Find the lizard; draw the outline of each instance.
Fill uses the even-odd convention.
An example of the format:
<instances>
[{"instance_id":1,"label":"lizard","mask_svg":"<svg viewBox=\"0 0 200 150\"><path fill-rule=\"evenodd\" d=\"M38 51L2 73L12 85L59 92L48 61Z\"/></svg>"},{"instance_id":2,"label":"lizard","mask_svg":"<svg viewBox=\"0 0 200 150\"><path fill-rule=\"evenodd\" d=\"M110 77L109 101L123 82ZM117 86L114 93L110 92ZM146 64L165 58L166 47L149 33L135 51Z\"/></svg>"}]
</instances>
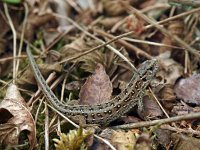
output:
<instances>
[{"instance_id":1,"label":"lizard","mask_svg":"<svg viewBox=\"0 0 200 150\"><path fill-rule=\"evenodd\" d=\"M129 111L135 106L141 104L142 104L142 99L144 95L146 89L149 85L158 70L158 63L157 59L147 60L141 64L136 73L134 73L131 79L124 90L118 95L116 96L112 99L105 103L98 104L94 105L67 105L61 102L52 91L48 85L47 84L38 67L28 46L26 50L29 62L34 74L34 76L43 93L51 104L53 105L53 107L67 117L76 122L75 120L76 116L80 116L83 117L87 124L108 124L113 121L117 119ZM138 107L141 109L139 106Z\"/></svg>"}]
</instances>

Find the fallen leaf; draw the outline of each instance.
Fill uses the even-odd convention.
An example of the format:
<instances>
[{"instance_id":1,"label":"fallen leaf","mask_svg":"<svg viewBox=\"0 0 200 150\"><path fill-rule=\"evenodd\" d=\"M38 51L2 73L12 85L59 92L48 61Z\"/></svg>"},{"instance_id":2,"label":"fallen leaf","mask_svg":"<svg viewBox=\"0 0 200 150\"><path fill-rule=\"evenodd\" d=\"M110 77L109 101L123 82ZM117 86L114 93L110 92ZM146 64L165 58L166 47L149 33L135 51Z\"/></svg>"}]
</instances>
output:
<instances>
[{"instance_id":1,"label":"fallen leaf","mask_svg":"<svg viewBox=\"0 0 200 150\"><path fill-rule=\"evenodd\" d=\"M173 85L167 84L160 90L160 92L159 93L162 100L166 102L172 102L176 100L176 97L174 93Z\"/></svg>"},{"instance_id":2,"label":"fallen leaf","mask_svg":"<svg viewBox=\"0 0 200 150\"><path fill-rule=\"evenodd\" d=\"M5 98L3 100L0 104L0 111L1 121L3 122L0 122L1 126L0 131L0 140L2 145L15 145L19 144L19 136L21 132L26 131L28 132L28 137L30 146L30 150L34 148L36 143L36 138L35 125L34 120L24 100L18 90L16 85L13 84L8 87ZM7 118L1 118L3 117L9 117Z\"/></svg>"},{"instance_id":3,"label":"fallen leaf","mask_svg":"<svg viewBox=\"0 0 200 150\"><path fill-rule=\"evenodd\" d=\"M143 101L143 107L144 111L140 112L139 110L138 112L139 116L144 119L147 120L154 118L156 118L162 116L163 112L161 110L159 106L156 102L156 101L151 99L147 96L144 96Z\"/></svg>"},{"instance_id":4,"label":"fallen leaf","mask_svg":"<svg viewBox=\"0 0 200 150\"><path fill-rule=\"evenodd\" d=\"M139 131L136 129L137 130L132 130L127 132L120 130L115 130L117 131L107 128L103 130L100 135L102 138L106 139L118 150L130 150L134 149L135 143L136 143L136 139L135 135L138 134ZM98 150L110 150L110 148L105 143L99 142L98 141L96 148Z\"/></svg>"},{"instance_id":5,"label":"fallen leaf","mask_svg":"<svg viewBox=\"0 0 200 150\"><path fill-rule=\"evenodd\" d=\"M188 103L197 104L195 105L200 105L200 84L199 86L200 80L200 74L197 74L185 79L181 79L175 86L174 90L175 92L177 97L181 99L185 102Z\"/></svg>"},{"instance_id":6,"label":"fallen leaf","mask_svg":"<svg viewBox=\"0 0 200 150\"><path fill-rule=\"evenodd\" d=\"M106 73L103 66L101 64L97 64L96 71L95 69L95 74L88 78L85 83L82 87L80 91L79 98L80 96L80 104L90 105L93 104L98 104L108 102L111 97L112 93L112 84L110 81L109 77Z\"/></svg>"},{"instance_id":7,"label":"fallen leaf","mask_svg":"<svg viewBox=\"0 0 200 150\"><path fill-rule=\"evenodd\" d=\"M120 131L114 131L112 135L111 140L112 144L117 148L115 149L124 150L128 150L133 149L136 143L136 139L134 133L132 131L124 132L126 131L122 131L118 130Z\"/></svg>"}]
</instances>

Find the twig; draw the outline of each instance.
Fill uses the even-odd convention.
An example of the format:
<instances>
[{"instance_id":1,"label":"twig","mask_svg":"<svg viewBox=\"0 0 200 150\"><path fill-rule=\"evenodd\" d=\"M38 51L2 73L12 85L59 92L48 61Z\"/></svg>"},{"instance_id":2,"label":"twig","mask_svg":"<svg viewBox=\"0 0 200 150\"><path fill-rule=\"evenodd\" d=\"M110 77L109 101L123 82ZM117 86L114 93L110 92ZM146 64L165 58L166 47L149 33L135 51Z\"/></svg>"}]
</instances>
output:
<instances>
[{"instance_id":1,"label":"twig","mask_svg":"<svg viewBox=\"0 0 200 150\"><path fill-rule=\"evenodd\" d=\"M152 10L158 10L159 9L160 10L167 9L171 6L169 4L163 3L165 4L159 3L158 4L152 5L146 7L141 10L142 13L145 13Z\"/></svg>"},{"instance_id":2,"label":"twig","mask_svg":"<svg viewBox=\"0 0 200 150\"><path fill-rule=\"evenodd\" d=\"M61 96L61 100L59 101L63 102L64 96L64 92L66 83L69 73L64 77L64 80L62 84ZM61 131L61 123L59 115L58 117L58 121L57 125L58 131L62 132Z\"/></svg>"},{"instance_id":3,"label":"twig","mask_svg":"<svg viewBox=\"0 0 200 150\"><path fill-rule=\"evenodd\" d=\"M127 38L126 37L122 38L122 39L129 42L141 43L151 45L163 47L167 47L177 49L183 49L183 48L171 45L164 44L155 42L148 41L135 39L131 38Z\"/></svg>"},{"instance_id":4,"label":"twig","mask_svg":"<svg viewBox=\"0 0 200 150\"><path fill-rule=\"evenodd\" d=\"M200 112L196 113L193 113L185 115L178 116L164 119L149 121L144 121L136 123L129 124L125 125L115 126L112 128L117 129L130 129L135 128L146 127L151 126L164 124L174 122L183 120L198 119L200 118Z\"/></svg>"},{"instance_id":5,"label":"twig","mask_svg":"<svg viewBox=\"0 0 200 150\"><path fill-rule=\"evenodd\" d=\"M43 99L44 101L44 95L40 101L39 106L38 105L37 110L35 114L35 119L34 119L36 123L38 118L38 117L40 110L40 109L42 105Z\"/></svg>"},{"instance_id":6,"label":"twig","mask_svg":"<svg viewBox=\"0 0 200 150\"><path fill-rule=\"evenodd\" d=\"M20 55L22 56L10 57L2 58L1 57L0 62L3 62L11 60L18 59L27 58L27 55ZM34 56L34 58L38 58L40 56Z\"/></svg>"},{"instance_id":7,"label":"twig","mask_svg":"<svg viewBox=\"0 0 200 150\"><path fill-rule=\"evenodd\" d=\"M196 131L191 128L187 129L182 129L175 127L173 127L169 125L161 125L160 127L161 129L170 130L176 132L184 133L196 135L200 136L200 131Z\"/></svg>"},{"instance_id":8,"label":"twig","mask_svg":"<svg viewBox=\"0 0 200 150\"><path fill-rule=\"evenodd\" d=\"M16 35L16 31L13 24L12 20L9 14L7 4L5 3L3 4L4 6L5 13L7 18L13 34L13 58L15 58L16 58L16 51L17 45L16 40L17 36ZM15 84L16 74L16 60L14 59L13 62L13 84Z\"/></svg>"}]
</instances>

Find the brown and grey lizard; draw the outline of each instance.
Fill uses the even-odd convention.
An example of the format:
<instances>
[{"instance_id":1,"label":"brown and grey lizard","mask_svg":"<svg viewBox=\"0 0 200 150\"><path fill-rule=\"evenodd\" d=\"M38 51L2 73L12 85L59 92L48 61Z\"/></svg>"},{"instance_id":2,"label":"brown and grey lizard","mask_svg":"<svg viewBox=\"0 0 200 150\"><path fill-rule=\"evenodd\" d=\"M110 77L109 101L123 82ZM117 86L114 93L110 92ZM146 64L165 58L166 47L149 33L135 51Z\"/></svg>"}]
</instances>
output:
<instances>
[{"instance_id":1,"label":"brown and grey lizard","mask_svg":"<svg viewBox=\"0 0 200 150\"><path fill-rule=\"evenodd\" d=\"M86 123L93 124L107 124L115 120L120 117L124 114L126 113L132 108L139 103L141 103L141 101L144 95L146 88L154 77L158 69L158 64L156 60L148 60L141 64L141 65L138 69L138 71L134 74L132 78L124 90L118 95L114 98L112 99L108 102L96 105L66 105L60 102L59 100L52 91L47 84L44 79L28 47L27 48L27 53L30 65L31 66L34 73L35 78L37 81L43 92L52 105L60 112L66 116L73 120L75 120L76 116L83 116L86 121Z\"/></svg>"}]
</instances>

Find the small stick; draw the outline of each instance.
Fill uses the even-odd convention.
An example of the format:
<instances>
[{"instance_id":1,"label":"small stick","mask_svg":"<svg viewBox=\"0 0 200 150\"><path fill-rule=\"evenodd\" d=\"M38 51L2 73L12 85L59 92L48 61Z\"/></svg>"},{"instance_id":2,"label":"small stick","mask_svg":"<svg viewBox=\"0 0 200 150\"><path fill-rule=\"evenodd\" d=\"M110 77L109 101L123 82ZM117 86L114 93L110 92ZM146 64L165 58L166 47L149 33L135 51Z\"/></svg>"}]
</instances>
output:
<instances>
[{"instance_id":1,"label":"small stick","mask_svg":"<svg viewBox=\"0 0 200 150\"><path fill-rule=\"evenodd\" d=\"M186 129L182 129L175 127L173 127L169 125L161 125L160 128L163 129L172 131L177 132L191 134L200 136L200 131L193 130L192 128Z\"/></svg>"},{"instance_id":2,"label":"small stick","mask_svg":"<svg viewBox=\"0 0 200 150\"><path fill-rule=\"evenodd\" d=\"M185 115L178 116L169 118L156 120L150 121L144 121L136 123L127 124L125 125L115 126L112 128L117 129L130 129L135 128L146 127L151 126L164 124L174 122L183 120L198 119L200 118L200 112L196 113L193 113Z\"/></svg>"}]
</instances>

